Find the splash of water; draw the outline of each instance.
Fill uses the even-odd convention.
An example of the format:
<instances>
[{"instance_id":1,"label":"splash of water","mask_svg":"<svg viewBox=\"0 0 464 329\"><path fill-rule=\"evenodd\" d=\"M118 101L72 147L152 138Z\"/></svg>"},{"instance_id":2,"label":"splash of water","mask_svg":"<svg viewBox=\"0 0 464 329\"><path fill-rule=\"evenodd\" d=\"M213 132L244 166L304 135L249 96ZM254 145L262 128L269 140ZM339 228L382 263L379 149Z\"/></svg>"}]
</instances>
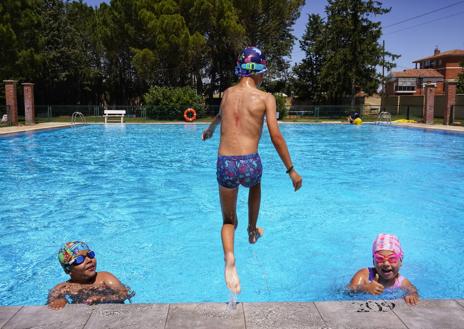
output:
<instances>
[{"instance_id":1,"label":"splash of water","mask_svg":"<svg viewBox=\"0 0 464 329\"><path fill-rule=\"evenodd\" d=\"M230 311L236 310L237 308L237 295L234 293L230 291L230 295L228 304L227 305L227 309Z\"/></svg>"}]
</instances>

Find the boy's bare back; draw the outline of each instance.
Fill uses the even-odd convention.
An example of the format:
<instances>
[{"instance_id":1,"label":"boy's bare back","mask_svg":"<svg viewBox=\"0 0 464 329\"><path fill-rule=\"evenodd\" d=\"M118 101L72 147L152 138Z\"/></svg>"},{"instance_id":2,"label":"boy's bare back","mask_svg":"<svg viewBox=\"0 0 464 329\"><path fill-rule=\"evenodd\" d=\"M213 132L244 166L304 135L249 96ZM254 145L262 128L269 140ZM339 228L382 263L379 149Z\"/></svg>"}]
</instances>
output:
<instances>
[{"instance_id":1,"label":"boy's bare back","mask_svg":"<svg viewBox=\"0 0 464 329\"><path fill-rule=\"evenodd\" d=\"M225 91L221 104L221 139L219 147L219 155L243 155L257 153L259 140L261 135L264 118L265 113L273 110L275 117L275 98L270 94L257 89L254 85L250 85L247 80L242 80L241 82Z\"/></svg>"}]
</instances>

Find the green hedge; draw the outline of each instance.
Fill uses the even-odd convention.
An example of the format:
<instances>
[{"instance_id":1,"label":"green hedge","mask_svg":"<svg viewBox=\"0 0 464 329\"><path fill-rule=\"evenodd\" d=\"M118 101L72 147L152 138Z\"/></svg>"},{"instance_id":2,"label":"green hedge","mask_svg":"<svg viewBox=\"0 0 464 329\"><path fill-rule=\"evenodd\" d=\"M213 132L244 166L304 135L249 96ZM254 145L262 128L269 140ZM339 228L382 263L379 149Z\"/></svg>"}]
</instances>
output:
<instances>
[{"instance_id":1,"label":"green hedge","mask_svg":"<svg viewBox=\"0 0 464 329\"><path fill-rule=\"evenodd\" d=\"M206 111L204 99L201 95L198 95L194 89L189 87L165 87L155 86L150 88L148 92L144 96L144 100L147 107L147 118L163 120L183 120L183 114L186 108L194 108L197 113L197 118L203 117L206 115Z\"/></svg>"},{"instance_id":2,"label":"green hedge","mask_svg":"<svg viewBox=\"0 0 464 329\"><path fill-rule=\"evenodd\" d=\"M282 119L286 117L288 112L285 102L286 104L286 99L284 96L276 94L274 94L276 101L276 109L278 113L279 111L279 119Z\"/></svg>"}]
</instances>

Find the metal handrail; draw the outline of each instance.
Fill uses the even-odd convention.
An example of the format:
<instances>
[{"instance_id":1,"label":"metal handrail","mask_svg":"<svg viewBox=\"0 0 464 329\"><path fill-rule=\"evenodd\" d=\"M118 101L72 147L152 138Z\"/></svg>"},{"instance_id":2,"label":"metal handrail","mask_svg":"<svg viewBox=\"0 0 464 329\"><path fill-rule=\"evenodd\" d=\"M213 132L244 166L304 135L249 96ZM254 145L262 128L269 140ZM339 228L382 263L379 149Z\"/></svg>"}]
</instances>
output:
<instances>
[{"instance_id":1,"label":"metal handrail","mask_svg":"<svg viewBox=\"0 0 464 329\"><path fill-rule=\"evenodd\" d=\"M72 126L75 126L77 123L78 118L83 124L87 124L87 122L85 116L80 112L74 112L72 115L71 120Z\"/></svg>"},{"instance_id":2,"label":"metal handrail","mask_svg":"<svg viewBox=\"0 0 464 329\"><path fill-rule=\"evenodd\" d=\"M388 112L384 111L379 113L377 119L376 124L384 123L388 123L391 124L391 114Z\"/></svg>"}]
</instances>

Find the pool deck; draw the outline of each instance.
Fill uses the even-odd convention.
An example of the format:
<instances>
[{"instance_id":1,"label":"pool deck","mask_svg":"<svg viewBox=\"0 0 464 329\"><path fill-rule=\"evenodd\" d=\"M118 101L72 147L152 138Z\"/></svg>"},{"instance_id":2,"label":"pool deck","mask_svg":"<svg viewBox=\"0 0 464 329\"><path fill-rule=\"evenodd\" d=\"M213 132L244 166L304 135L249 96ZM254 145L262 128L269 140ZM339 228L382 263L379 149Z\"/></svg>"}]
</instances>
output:
<instances>
[{"instance_id":1,"label":"pool deck","mask_svg":"<svg viewBox=\"0 0 464 329\"><path fill-rule=\"evenodd\" d=\"M13 135L18 133L38 131L39 131L62 128L68 128L72 126L72 124L71 123L63 122L49 122L45 123L41 123L33 125L27 125L13 126L1 127L0 130L0 135Z\"/></svg>"},{"instance_id":2,"label":"pool deck","mask_svg":"<svg viewBox=\"0 0 464 329\"><path fill-rule=\"evenodd\" d=\"M68 128L74 126L70 123L66 122L49 122L45 123L41 123L33 125L12 126L6 127L0 127L0 135L11 135L19 133L64 128ZM421 129L429 131L437 131L457 133L464 133L464 126L454 126L434 124L435 125L429 125L421 123L392 123L392 126ZM347 124L346 122L332 121L315 123L313 122L283 122L287 124ZM150 124L187 124L184 122L167 122L165 123L147 123ZM197 122L200 124L205 124L208 122ZM128 124L142 124L140 123L125 123ZM101 123L88 123L91 124L103 124ZM197 123L187 123L190 124L197 124ZM370 122L366 124L374 124ZM79 123L75 125L82 125Z\"/></svg>"},{"instance_id":3,"label":"pool deck","mask_svg":"<svg viewBox=\"0 0 464 329\"><path fill-rule=\"evenodd\" d=\"M464 126L460 126L444 125L438 124L430 125L422 123L392 123L393 126L412 128L421 129L429 131L440 131L449 132L460 133L464 133Z\"/></svg>"},{"instance_id":4,"label":"pool deck","mask_svg":"<svg viewBox=\"0 0 464 329\"><path fill-rule=\"evenodd\" d=\"M90 306L82 305L68 305L62 310L56 311L48 309L46 306L0 307L0 329L15 328L81 329L128 328L172 329L185 328L212 329L232 328L237 329L257 329L340 328L423 329L455 329L464 328L464 300L422 300L417 306L408 306L402 300L386 301L362 301L263 303L239 303L235 310L230 310L225 303L159 304L137 304L123 305L111 304Z\"/></svg>"}]
</instances>

